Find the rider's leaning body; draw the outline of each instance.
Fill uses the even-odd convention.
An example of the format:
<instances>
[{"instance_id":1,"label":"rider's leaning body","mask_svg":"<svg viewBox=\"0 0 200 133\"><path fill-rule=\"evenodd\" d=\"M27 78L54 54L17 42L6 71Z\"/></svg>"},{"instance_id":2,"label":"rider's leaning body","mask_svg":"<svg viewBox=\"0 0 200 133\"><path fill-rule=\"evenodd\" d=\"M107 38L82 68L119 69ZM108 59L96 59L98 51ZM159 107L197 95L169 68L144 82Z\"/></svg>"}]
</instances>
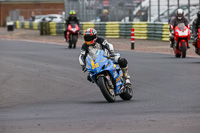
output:
<instances>
[{"instance_id":1,"label":"rider's leaning body","mask_svg":"<svg viewBox=\"0 0 200 133\"><path fill-rule=\"evenodd\" d=\"M113 63L119 64L119 65L123 72L123 76L125 79L125 84L130 85L131 85L130 81L130 77L128 73L128 63L126 59L119 56L116 56L114 52L114 48L112 44L107 42L107 40L102 37L98 36L96 30L92 28L90 28L85 31L84 36L85 43L83 44L81 48L81 52L79 58L79 62L82 67L82 70L85 71L86 69L86 58L89 53L90 55L90 51L91 53L93 48L94 49L104 50L105 52L106 53L112 57L112 60L115 62Z\"/></svg>"}]
</instances>

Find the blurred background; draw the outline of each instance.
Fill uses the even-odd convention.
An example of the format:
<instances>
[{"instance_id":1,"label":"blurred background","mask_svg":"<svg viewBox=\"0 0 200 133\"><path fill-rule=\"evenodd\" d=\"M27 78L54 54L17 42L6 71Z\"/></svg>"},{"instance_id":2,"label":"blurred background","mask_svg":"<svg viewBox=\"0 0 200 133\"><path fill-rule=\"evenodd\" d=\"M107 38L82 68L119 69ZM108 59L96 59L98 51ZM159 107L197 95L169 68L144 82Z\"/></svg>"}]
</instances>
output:
<instances>
[{"instance_id":1,"label":"blurred background","mask_svg":"<svg viewBox=\"0 0 200 133\"><path fill-rule=\"evenodd\" d=\"M81 22L98 22L113 21L126 22L139 21L146 22L144 21L153 22L167 22L169 18L175 15L175 11L179 8L183 9L187 18L191 21L196 18L196 14L200 7L200 0L0 0L0 26L5 26L7 21L28 21L39 22L44 21L63 22L68 16L70 10L75 10Z\"/></svg>"},{"instance_id":2,"label":"blurred background","mask_svg":"<svg viewBox=\"0 0 200 133\"><path fill-rule=\"evenodd\" d=\"M65 7L67 12L72 9L76 10L81 21L101 21L100 18L104 11L106 11L109 19L109 21L139 21L158 22L167 22L169 17L172 17L175 13L175 12L178 8L182 8L184 11L186 16L191 20L195 17L198 10L199 10L200 0L65 0Z\"/></svg>"}]
</instances>

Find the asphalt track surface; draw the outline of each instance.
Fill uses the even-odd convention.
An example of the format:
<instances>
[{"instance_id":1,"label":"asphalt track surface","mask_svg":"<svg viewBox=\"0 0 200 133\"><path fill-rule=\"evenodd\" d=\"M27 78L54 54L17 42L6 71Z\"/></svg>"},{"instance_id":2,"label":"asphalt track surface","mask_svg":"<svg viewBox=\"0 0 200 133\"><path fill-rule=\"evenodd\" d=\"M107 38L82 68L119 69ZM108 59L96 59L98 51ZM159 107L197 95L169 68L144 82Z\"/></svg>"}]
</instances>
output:
<instances>
[{"instance_id":1,"label":"asphalt track surface","mask_svg":"<svg viewBox=\"0 0 200 133\"><path fill-rule=\"evenodd\" d=\"M80 46L76 49L69 49L64 45L59 45L40 43L18 41L0 40L0 133L157 133L200 133L200 58L188 57L185 59L176 59L174 56L166 54L147 53L130 51L116 51L121 53L121 56L126 58L129 63L129 71L134 91L134 95L132 101L123 101L118 97L116 103L107 103L97 86L87 81L86 74L82 72L78 61L78 57L80 52Z\"/></svg>"}]
</instances>

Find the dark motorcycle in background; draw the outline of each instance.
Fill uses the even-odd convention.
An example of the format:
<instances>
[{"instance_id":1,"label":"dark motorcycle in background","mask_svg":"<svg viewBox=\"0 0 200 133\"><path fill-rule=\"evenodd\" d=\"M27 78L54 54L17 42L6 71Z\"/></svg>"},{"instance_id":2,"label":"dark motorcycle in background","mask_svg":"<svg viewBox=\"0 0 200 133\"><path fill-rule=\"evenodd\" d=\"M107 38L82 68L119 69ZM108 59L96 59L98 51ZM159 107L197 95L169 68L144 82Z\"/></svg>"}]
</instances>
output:
<instances>
[{"instance_id":1,"label":"dark motorcycle in background","mask_svg":"<svg viewBox=\"0 0 200 133\"><path fill-rule=\"evenodd\" d=\"M175 54L175 58L176 57L178 58L182 56L182 58L185 58L186 56L186 52L188 48L188 44L190 37L190 30L186 27L184 23L181 23L179 24L175 27L174 34L175 46L174 44L173 49Z\"/></svg>"},{"instance_id":2,"label":"dark motorcycle in background","mask_svg":"<svg viewBox=\"0 0 200 133\"><path fill-rule=\"evenodd\" d=\"M198 34L197 38L194 39L196 39L197 47L195 51L196 54L199 55L200 55L200 29L198 29Z\"/></svg>"},{"instance_id":3,"label":"dark motorcycle in background","mask_svg":"<svg viewBox=\"0 0 200 133\"><path fill-rule=\"evenodd\" d=\"M80 28L79 27L77 24L69 24L68 27L67 37L69 41L69 44L68 48L73 48L71 47L76 48L76 45L79 35Z\"/></svg>"}]
</instances>

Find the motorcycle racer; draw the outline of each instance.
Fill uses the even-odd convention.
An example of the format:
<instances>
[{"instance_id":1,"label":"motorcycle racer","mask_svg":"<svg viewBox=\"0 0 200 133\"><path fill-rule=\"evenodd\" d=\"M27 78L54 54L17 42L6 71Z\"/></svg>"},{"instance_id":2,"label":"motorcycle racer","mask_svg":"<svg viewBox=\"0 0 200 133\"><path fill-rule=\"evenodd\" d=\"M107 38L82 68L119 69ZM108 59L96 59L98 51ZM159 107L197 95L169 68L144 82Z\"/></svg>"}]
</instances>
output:
<instances>
[{"instance_id":1,"label":"motorcycle racer","mask_svg":"<svg viewBox=\"0 0 200 133\"><path fill-rule=\"evenodd\" d=\"M79 27L79 20L76 16L76 12L73 10L71 10L69 14L68 20L67 18L66 21L65 26L64 37L67 42L69 38L66 37L68 30L68 25L71 24L78 24Z\"/></svg>"},{"instance_id":2,"label":"motorcycle racer","mask_svg":"<svg viewBox=\"0 0 200 133\"><path fill-rule=\"evenodd\" d=\"M197 53L198 52L197 43L197 37L199 33L198 34L198 29L200 29L200 11L198 11L197 14L197 18L193 21L192 26L192 32L194 37L193 44L195 47L195 52Z\"/></svg>"},{"instance_id":3,"label":"motorcycle racer","mask_svg":"<svg viewBox=\"0 0 200 133\"><path fill-rule=\"evenodd\" d=\"M92 49L97 49L104 50L107 55L111 57L109 58L114 61L115 64L119 64L119 65L122 70L124 79L125 79L125 85L130 86L131 86L130 79L130 77L128 73L128 63L126 59L119 56L115 55L114 50L114 48L112 44L107 42L107 40L102 37L98 36L97 37L97 32L96 30L92 28L88 28L85 32L84 34L84 38L85 42L82 46L81 48L81 52L79 58L79 62L82 67L82 69L85 73L86 69L86 58L88 53L89 55L92 51ZM88 76L88 80L91 81L89 74Z\"/></svg>"},{"instance_id":4,"label":"motorcycle racer","mask_svg":"<svg viewBox=\"0 0 200 133\"><path fill-rule=\"evenodd\" d=\"M176 26L180 23L184 23L186 27L187 26L189 29L190 27L189 22L187 18L184 16L184 12L183 9L179 9L176 11L176 15L173 17L171 19L169 23L170 25L170 37L169 35L170 41L170 47L173 47L174 45L174 30ZM189 46L189 42L188 44L188 48L191 48Z\"/></svg>"}]
</instances>

